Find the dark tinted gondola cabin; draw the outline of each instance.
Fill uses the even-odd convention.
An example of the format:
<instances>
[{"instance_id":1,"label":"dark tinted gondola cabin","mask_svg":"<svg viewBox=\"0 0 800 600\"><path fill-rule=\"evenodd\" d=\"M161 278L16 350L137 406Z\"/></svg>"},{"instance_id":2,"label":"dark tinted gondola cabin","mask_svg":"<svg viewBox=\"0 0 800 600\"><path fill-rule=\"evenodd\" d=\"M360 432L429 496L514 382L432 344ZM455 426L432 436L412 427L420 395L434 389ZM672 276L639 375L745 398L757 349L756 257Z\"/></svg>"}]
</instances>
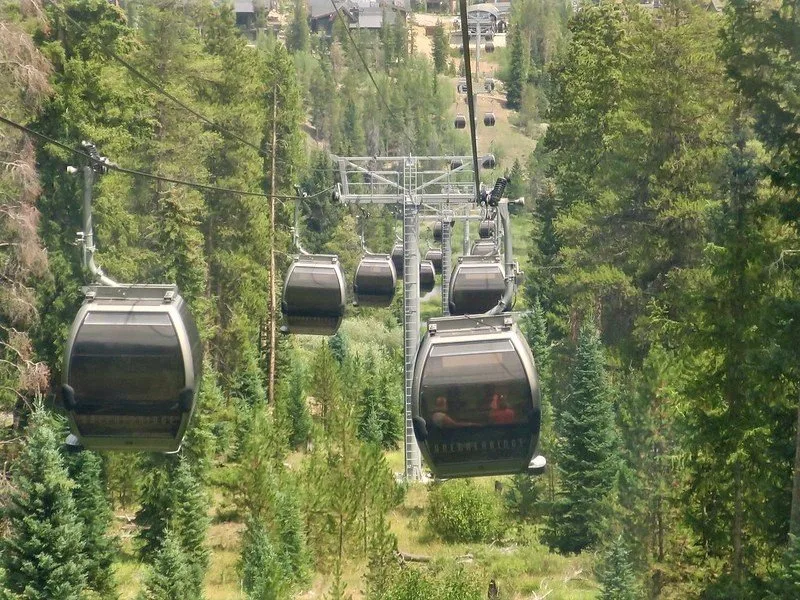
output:
<instances>
[{"instance_id":1,"label":"dark tinted gondola cabin","mask_svg":"<svg viewBox=\"0 0 800 600\"><path fill-rule=\"evenodd\" d=\"M435 286L435 269L431 260L421 260L419 268L419 278L420 294L424 295L432 291Z\"/></svg>"},{"instance_id":2,"label":"dark tinted gondola cabin","mask_svg":"<svg viewBox=\"0 0 800 600\"><path fill-rule=\"evenodd\" d=\"M435 475L440 478L507 474L527 471L536 450L541 421L538 379L532 354L512 316L507 314L498 316L462 317L448 317L429 320L427 333L421 343L417 354L412 393L412 407L414 430L425 460Z\"/></svg>"},{"instance_id":3,"label":"dark tinted gondola cabin","mask_svg":"<svg viewBox=\"0 0 800 600\"><path fill-rule=\"evenodd\" d=\"M484 220L480 222L479 229L479 237L482 239L488 239L494 237L496 232L496 224L494 220Z\"/></svg>"},{"instance_id":4,"label":"dark tinted gondola cabin","mask_svg":"<svg viewBox=\"0 0 800 600\"><path fill-rule=\"evenodd\" d=\"M395 267L396 275L397 278L402 278L404 269L404 262L403 243L398 243L394 245L391 254L391 259Z\"/></svg>"},{"instance_id":5,"label":"dark tinted gondola cabin","mask_svg":"<svg viewBox=\"0 0 800 600\"><path fill-rule=\"evenodd\" d=\"M441 248L430 248L425 255L425 259L432 262L436 273L439 274L442 272L442 256L443 256Z\"/></svg>"},{"instance_id":6,"label":"dark tinted gondola cabin","mask_svg":"<svg viewBox=\"0 0 800 600\"><path fill-rule=\"evenodd\" d=\"M471 255L476 256L490 256L497 253L497 245L493 239L482 239L473 243L471 250Z\"/></svg>"},{"instance_id":7,"label":"dark tinted gondola cabin","mask_svg":"<svg viewBox=\"0 0 800 600\"><path fill-rule=\"evenodd\" d=\"M484 313L496 306L503 296L505 289L505 279L504 272L499 256L487 257L469 257L460 257L451 277L449 295L450 312L454 315L472 315Z\"/></svg>"},{"instance_id":8,"label":"dark tinted gondola cabin","mask_svg":"<svg viewBox=\"0 0 800 600\"><path fill-rule=\"evenodd\" d=\"M281 329L282 333L325 335L334 335L339 327L344 314L346 297L344 275L336 255L298 255L289 267L284 285L282 308L285 324Z\"/></svg>"},{"instance_id":9,"label":"dark tinted gondola cabin","mask_svg":"<svg viewBox=\"0 0 800 600\"><path fill-rule=\"evenodd\" d=\"M380 255L366 254L361 260L357 268L354 280L353 290L355 295L355 303L360 306L373 307L386 307L390 306L395 293L397 278L395 268L390 255Z\"/></svg>"},{"instance_id":10,"label":"dark tinted gondola cabin","mask_svg":"<svg viewBox=\"0 0 800 600\"><path fill-rule=\"evenodd\" d=\"M161 452L174 452L179 450L194 407L202 370L202 347L195 323L184 300L173 285L133 285L116 287L94 286L87 288L86 298L73 323L65 351L62 393L72 432L84 447L92 449L124 449Z\"/></svg>"}]
</instances>

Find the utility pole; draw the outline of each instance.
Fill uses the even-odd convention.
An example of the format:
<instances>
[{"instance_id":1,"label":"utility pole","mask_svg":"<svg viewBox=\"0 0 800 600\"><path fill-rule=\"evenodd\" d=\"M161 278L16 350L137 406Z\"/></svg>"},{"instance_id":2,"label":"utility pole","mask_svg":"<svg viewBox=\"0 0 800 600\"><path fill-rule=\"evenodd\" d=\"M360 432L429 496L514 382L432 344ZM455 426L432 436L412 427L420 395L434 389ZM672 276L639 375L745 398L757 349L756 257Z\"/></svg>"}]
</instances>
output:
<instances>
[{"instance_id":1,"label":"utility pole","mask_svg":"<svg viewBox=\"0 0 800 600\"><path fill-rule=\"evenodd\" d=\"M271 147L270 199L270 256L269 283L270 287L269 316L269 325L270 329L269 340L269 370L268 403L274 406L275 381L277 341L276 336L276 278L275 241L275 205L276 183L275 170L277 147L276 131L277 127L277 85L273 85L273 92L272 130Z\"/></svg>"}]
</instances>

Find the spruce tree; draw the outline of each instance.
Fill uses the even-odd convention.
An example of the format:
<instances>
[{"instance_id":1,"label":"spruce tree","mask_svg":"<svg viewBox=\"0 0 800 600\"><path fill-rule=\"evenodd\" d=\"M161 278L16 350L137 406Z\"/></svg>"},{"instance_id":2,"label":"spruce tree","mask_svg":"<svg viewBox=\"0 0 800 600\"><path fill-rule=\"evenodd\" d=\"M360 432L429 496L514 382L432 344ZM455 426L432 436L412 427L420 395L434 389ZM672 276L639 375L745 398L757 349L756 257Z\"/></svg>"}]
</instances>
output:
<instances>
[{"instance_id":1,"label":"spruce tree","mask_svg":"<svg viewBox=\"0 0 800 600\"><path fill-rule=\"evenodd\" d=\"M433 41L432 56L435 73L438 74L444 73L447 69L447 61L449 50L449 46L448 35L442 23L438 22L433 32Z\"/></svg>"},{"instance_id":2,"label":"spruce tree","mask_svg":"<svg viewBox=\"0 0 800 600\"><path fill-rule=\"evenodd\" d=\"M504 79L504 84L506 92L506 99L508 108L519 110L521 105L523 88L527 84L529 65L529 60L525 40L519 27L512 26L509 35L509 47L510 61L507 75Z\"/></svg>"},{"instance_id":3,"label":"spruce tree","mask_svg":"<svg viewBox=\"0 0 800 600\"><path fill-rule=\"evenodd\" d=\"M191 597L198 598L202 597L203 583L209 560L209 551L204 542L209 523L207 512L208 500L201 485L186 458L182 457L171 481L170 492L173 498L173 504L169 526L179 544L186 558L187 576L187 588L191 593Z\"/></svg>"},{"instance_id":4,"label":"spruce tree","mask_svg":"<svg viewBox=\"0 0 800 600\"><path fill-rule=\"evenodd\" d=\"M561 488L545 534L545 541L552 548L564 553L582 551L600 540L604 520L608 514L611 494L618 470L617 438L609 388L604 366L603 351L599 337L593 323L585 323L580 330L568 397L558 412L556 422L560 445L558 453L559 472L561 476Z\"/></svg>"},{"instance_id":5,"label":"spruce tree","mask_svg":"<svg viewBox=\"0 0 800 600\"><path fill-rule=\"evenodd\" d=\"M296 583L306 581L310 564L310 556L308 552L302 517L297 499L297 490L292 486L286 486L283 490L276 494L275 526L277 530L277 540L279 544L279 553L287 579Z\"/></svg>"},{"instance_id":6,"label":"spruce tree","mask_svg":"<svg viewBox=\"0 0 800 600\"><path fill-rule=\"evenodd\" d=\"M284 567L279 553L266 528L258 521L251 517L248 521L242 542L241 550L240 569L242 580L242 586L248 600L279 600L284 597L289 587L285 577Z\"/></svg>"},{"instance_id":7,"label":"spruce tree","mask_svg":"<svg viewBox=\"0 0 800 600\"><path fill-rule=\"evenodd\" d=\"M83 531L73 495L73 487L60 448L63 431L56 421L39 405L33 413L22 451L15 463L13 474L13 486L3 513L9 532L0 539L0 563L6 575L0 595L7 600L26 599L83 600L87 578L87 565L82 542Z\"/></svg>"},{"instance_id":8,"label":"spruce tree","mask_svg":"<svg viewBox=\"0 0 800 600\"><path fill-rule=\"evenodd\" d=\"M620 535L611 544L599 568L598 577L601 587L601 600L637 600L640 596L633 567L629 556L629 552L623 539Z\"/></svg>"},{"instance_id":9,"label":"spruce tree","mask_svg":"<svg viewBox=\"0 0 800 600\"><path fill-rule=\"evenodd\" d=\"M282 388L283 393L279 399L280 411L276 407L276 419L285 427L287 434L287 441L290 448L297 449L304 445L310 439L312 424L311 417L306 400L305 385L305 371L301 362L296 361L288 380ZM281 419L277 418L278 411L286 416Z\"/></svg>"},{"instance_id":10,"label":"spruce tree","mask_svg":"<svg viewBox=\"0 0 800 600\"><path fill-rule=\"evenodd\" d=\"M93 452L84 450L70 454L67 459L69 472L75 484L73 491L77 516L83 527L82 539L86 562L87 588L92 590L101 598L114 598L116 594L113 567L114 555L117 548L116 541L109 533L113 514L104 489L102 473L102 463L100 457Z\"/></svg>"},{"instance_id":11,"label":"spruce tree","mask_svg":"<svg viewBox=\"0 0 800 600\"><path fill-rule=\"evenodd\" d=\"M137 600L179 600L193 598L199 598L191 582L191 576L186 554L184 553L177 535L168 528L164 533L163 543L154 555L153 562L146 576L143 589L139 595Z\"/></svg>"},{"instance_id":12,"label":"spruce tree","mask_svg":"<svg viewBox=\"0 0 800 600\"><path fill-rule=\"evenodd\" d=\"M136 514L135 520L138 527L137 537L141 545L139 550L140 556L143 560L149 556L153 556L163 545L163 541L171 516L173 504L173 497L170 484L168 457L159 456L151 458L147 463L140 501L140 507Z\"/></svg>"},{"instance_id":13,"label":"spruce tree","mask_svg":"<svg viewBox=\"0 0 800 600\"><path fill-rule=\"evenodd\" d=\"M303 0L295 0L293 18L286 35L286 47L291 53L300 52L305 52L309 50L310 32L307 19L306 2Z\"/></svg>"}]
</instances>

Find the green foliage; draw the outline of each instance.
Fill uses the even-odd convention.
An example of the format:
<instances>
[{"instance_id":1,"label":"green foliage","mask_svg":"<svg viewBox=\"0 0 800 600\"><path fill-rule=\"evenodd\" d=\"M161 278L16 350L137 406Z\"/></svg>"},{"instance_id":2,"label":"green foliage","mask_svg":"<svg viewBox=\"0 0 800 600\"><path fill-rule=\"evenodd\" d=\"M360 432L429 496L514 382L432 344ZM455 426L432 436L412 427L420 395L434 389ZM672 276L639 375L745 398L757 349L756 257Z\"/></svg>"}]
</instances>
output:
<instances>
[{"instance_id":1,"label":"green foliage","mask_svg":"<svg viewBox=\"0 0 800 600\"><path fill-rule=\"evenodd\" d=\"M200 598L192 581L192 577L186 556L177 537L171 530L167 529L164 533L163 541L161 547L154 553L152 565L146 575L143 588L139 595L137 600L174 600L191 597Z\"/></svg>"},{"instance_id":2,"label":"green foliage","mask_svg":"<svg viewBox=\"0 0 800 600\"><path fill-rule=\"evenodd\" d=\"M289 377L284 379L281 383L276 403L275 416L276 425L285 431L289 447L296 450L307 443L311 436L312 420L308 407L306 395L306 379L304 367L298 359L294 364Z\"/></svg>"},{"instance_id":3,"label":"green foliage","mask_svg":"<svg viewBox=\"0 0 800 600\"><path fill-rule=\"evenodd\" d=\"M569 399L557 414L559 469L561 477L561 489L550 517L545 537L546 544L562 553L582 551L600 540L605 520L609 514L611 495L619 467L616 432L608 380L605 372L603 350L596 331L590 322L581 327L572 374Z\"/></svg>"},{"instance_id":4,"label":"green foliage","mask_svg":"<svg viewBox=\"0 0 800 600\"><path fill-rule=\"evenodd\" d=\"M113 514L105 493L101 459L97 454L84 450L67 456L68 471L74 482L73 495L78 519L82 525L82 540L86 565L86 582L87 588L94 591L99 598L111 599L116 597L116 583L114 579L113 563L117 547L116 541L109 533L113 518Z\"/></svg>"},{"instance_id":5,"label":"green foliage","mask_svg":"<svg viewBox=\"0 0 800 600\"><path fill-rule=\"evenodd\" d=\"M637 600L641 595L625 543L621 536L612 541L599 568L599 581L602 589L601 600Z\"/></svg>"},{"instance_id":6,"label":"green foliage","mask_svg":"<svg viewBox=\"0 0 800 600\"><path fill-rule=\"evenodd\" d=\"M449 42L448 35L443 24L439 21L433 31L432 42L432 57L435 73L440 74L445 73L447 69L447 61L449 53Z\"/></svg>"},{"instance_id":7,"label":"green foliage","mask_svg":"<svg viewBox=\"0 0 800 600\"><path fill-rule=\"evenodd\" d=\"M20 600L28 598L62 598L66 600L79 600L83 598L87 583L87 558L84 552L84 528L76 508L73 487L60 448L64 432L63 425L50 416L40 404L33 412L23 447L14 470L14 487L2 512L10 533L0 538L0 559L5 575L1 595L6 600ZM98 575L96 565L92 565L93 574Z\"/></svg>"},{"instance_id":8,"label":"green foliage","mask_svg":"<svg viewBox=\"0 0 800 600\"><path fill-rule=\"evenodd\" d=\"M286 35L286 47L291 52L304 52L308 50L310 41L310 32L308 24L308 15L306 9L306 4L301 0L296 0L294 7L293 17Z\"/></svg>"},{"instance_id":9,"label":"green foliage","mask_svg":"<svg viewBox=\"0 0 800 600\"><path fill-rule=\"evenodd\" d=\"M306 544L305 532L297 496L297 488L286 488L276 494L275 526L277 530L276 539L278 543L281 562L283 565L287 580L296 583L307 581L310 564L310 557Z\"/></svg>"},{"instance_id":10,"label":"green foliage","mask_svg":"<svg viewBox=\"0 0 800 600\"><path fill-rule=\"evenodd\" d=\"M509 488L505 493L505 501L511 512L517 517L521 519L527 520L531 519L541 512L541 508L538 506L542 498L542 485L539 479L530 476L526 474L517 474L513 476L511 484ZM553 468L549 464L548 468Z\"/></svg>"},{"instance_id":11,"label":"green foliage","mask_svg":"<svg viewBox=\"0 0 800 600\"><path fill-rule=\"evenodd\" d=\"M248 522L242 541L240 568L242 579L242 586L248 600L278 600L286 597L289 587L285 577L284 565L276 548L266 528L256 520L251 518Z\"/></svg>"},{"instance_id":12,"label":"green foliage","mask_svg":"<svg viewBox=\"0 0 800 600\"><path fill-rule=\"evenodd\" d=\"M174 543L179 548L184 580L181 584L195 597L201 597L204 577L208 565L209 553L204 543L209 522L207 514L207 499L200 481L186 458L164 457L151 465L143 489L140 509L136 515L136 522L140 525L139 538L142 543L141 551L143 558L156 557L161 550L166 565L158 566L154 561L153 566L156 571L167 566L175 558L173 549L167 550L166 536L169 531Z\"/></svg>"},{"instance_id":13,"label":"green foliage","mask_svg":"<svg viewBox=\"0 0 800 600\"><path fill-rule=\"evenodd\" d=\"M433 488L430 493L427 515L428 525L433 533L449 543L466 542L488 542L499 538L503 534L499 498L488 490L477 486L469 479L447 481Z\"/></svg>"},{"instance_id":14,"label":"green foliage","mask_svg":"<svg viewBox=\"0 0 800 600\"><path fill-rule=\"evenodd\" d=\"M460 567L454 568L436 568L431 572L409 568L397 570L392 578L387 582L386 589L378 594L367 596L372 600L483 600L486 596L485 586L486 582L481 580L475 575Z\"/></svg>"}]
</instances>

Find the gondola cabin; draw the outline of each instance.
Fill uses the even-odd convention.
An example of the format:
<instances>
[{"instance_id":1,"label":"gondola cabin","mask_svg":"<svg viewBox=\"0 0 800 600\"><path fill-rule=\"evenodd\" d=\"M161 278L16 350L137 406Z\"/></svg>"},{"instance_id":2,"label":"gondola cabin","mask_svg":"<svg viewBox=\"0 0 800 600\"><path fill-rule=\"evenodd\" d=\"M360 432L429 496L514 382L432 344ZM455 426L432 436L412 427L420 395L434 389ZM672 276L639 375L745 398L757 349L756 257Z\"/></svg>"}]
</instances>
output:
<instances>
[{"instance_id":1,"label":"gondola cabin","mask_svg":"<svg viewBox=\"0 0 800 600\"><path fill-rule=\"evenodd\" d=\"M393 248L391 254L391 259L395 267L396 275L397 278L402 278L404 269L404 258L403 243L397 243Z\"/></svg>"},{"instance_id":2,"label":"gondola cabin","mask_svg":"<svg viewBox=\"0 0 800 600\"><path fill-rule=\"evenodd\" d=\"M468 256L460 257L451 277L449 293L450 311L452 315L474 315L484 313L493 308L503 296L505 289L505 280L504 271L499 256L485 257Z\"/></svg>"},{"instance_id":3,"label":"gondola cabin","mask_svg":"<svg viewBox=\"0 0 800 600\"><path fill-rule=\"evenodd\" d=\"M479 237L484 240L495 237L496 232L496 224L494 220L482 220L479 225Z\"/></svg>"},{"instance_id":4,"label":"gondola cabin","mask_svg":"<svg viewBox=\"0 0 800 600\"><path fill-rule=\"evenodd\" d=\"M442 270L442 261L443 253L441 248L430 248L425 255L425 260L431 261L437 274L441 274Z\"/></svg>"},{"instance_id":5,"label":"gondola cabin","mask_svg":"<svg viewBox=\"0 0 800 600\"><path fill-rule=\"evenodd\" d=\"M454 120L454 125L456 129L465 129L466 127L467 122L466 117L462 114L457 114Z\"/></svg>"},{"instance_id":6,"label":"gondola cabin","mask_svg":"<svg viewBox=\"0 0 800 600\"><path fill-rule=\"evenodd\" d=\"M443 233L443 224L441 220L437 220L434 224L432 232L434 241L437 242L441 242ZM452 219L449 221L451 229L456 222Z\"/></svg>"},{"instance_id":7,"label":"gondola cabin","mask_svg":"<svg viewBox=\"0 0 800 600\"><path fill-rule=\"evenodd\" d=\"M333 255L297 255L289 268L284 285L282 308L285 324L281 328L281 333L321 335L334 335L341 324L344 313L346 299L345 290L345 278L337 256Z\"/></svg>"},{"instance_id":8,"label":"gondola cabin","mask_svg":"<svg viewBox=\"0 0 800 600\"><path fill-rule=\"evenodd\" d=\"M365 254L358 265L355 276L353 288L356 305L368 307L380 307L384 308L390 306L395 293L397 279L395 267L390 255Z\"/></svg>"},{"instance_id":9,"label":"gondola cabin","mask_svg":"<svg viewBox=\"0 0 800 600\"><path fill-rule=\"evenodd\" d=\"M118 287L96 286L87 287L85 299L72 325L64 354L62 395L71 430L83 447L100 450L131 450L161 452L175 452L179 450L194 408L202 370L202 346L195 323L184 300L175 285L127 285Z\"/></svg>"},{"instance_id":10,"label":"gondola cabin","mask_svg":"<svg viewBox=\"0 0 800 600\"><path fill-rule=\"evenodd\" d=\"M425 460L436 477L444 478L509 474L528 471L538 443L541 419L538 379L533 356L512 315L504 314L497 316L435 318L428 321L428 330L421 343L417 354L412 391L412 412L414 432Z\"/></svg>"},{"instance_id":11,"label":"gondola cabin","mask_svg":"<svg viewBox=\"0 0 800 600\"><path fill-rule=\"evenodd\" d=\"M470 254L474 256L490 256L497 253L497 247L495 241L492 239L481 239L473 243Z\"/></svg>"},{"instance_id":12,"label":"gondola cabin","mask_svg":"<svg viewBox=\"0 0 800 600\"><path fill-rule=\"evenodd\" d=\"M490 127L491 127L495 126L496 122L496 118L494 113L492 112L488 112L484 114L484 116L483 121L485 126Z\"/></svg>"},{"instance_id":13,"label":"gondola cabin","mask_svg":"<svg viewBox=\"0 0 800 600\"><path fill-rule=\"evenodd\" d=\"M419 278L420 294L423 295L427 294L433 290L435 286L435 277L436 273L432 261L428 260L421 260L419 268Z\"/></svg>"}]
</instances>

